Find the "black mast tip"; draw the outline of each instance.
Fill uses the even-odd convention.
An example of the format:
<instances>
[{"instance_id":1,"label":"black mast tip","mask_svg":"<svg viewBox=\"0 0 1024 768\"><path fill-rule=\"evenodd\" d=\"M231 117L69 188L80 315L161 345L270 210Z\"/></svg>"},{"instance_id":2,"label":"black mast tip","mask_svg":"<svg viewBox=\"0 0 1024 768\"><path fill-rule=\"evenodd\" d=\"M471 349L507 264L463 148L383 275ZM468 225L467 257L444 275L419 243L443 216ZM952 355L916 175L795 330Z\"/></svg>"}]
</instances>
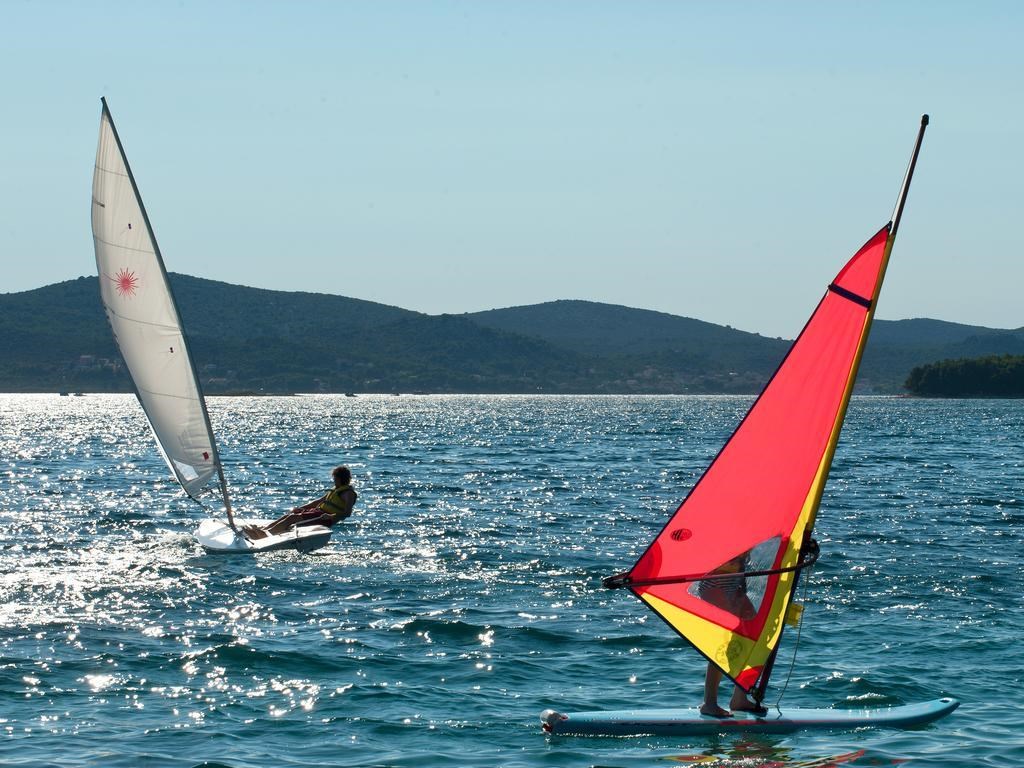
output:
<instances>
[{"instance_id":1,"label":"black mast tip","mask_svg":"<svg viewBox=\"0 0 1024 768\"><path fill-rule=\"evenodd\" d=\"M929 123L929 115L927 114L923 114L921 118L921 125L926 127Z\"/></svg>"}]
</instances>

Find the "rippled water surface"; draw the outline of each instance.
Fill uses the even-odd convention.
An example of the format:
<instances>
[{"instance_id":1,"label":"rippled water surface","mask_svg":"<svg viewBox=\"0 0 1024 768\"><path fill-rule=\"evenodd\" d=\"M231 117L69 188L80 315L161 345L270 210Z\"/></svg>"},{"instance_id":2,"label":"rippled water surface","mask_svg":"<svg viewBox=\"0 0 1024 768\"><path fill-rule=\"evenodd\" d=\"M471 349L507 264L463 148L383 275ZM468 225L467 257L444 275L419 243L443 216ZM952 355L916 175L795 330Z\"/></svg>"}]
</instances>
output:
<instances>
[{"instance_id":1,"label":"rippled water surface","mask_svg":"<svg viewBox=\"0 0 1024 768\"><path fill-rule=\"evenodd\" d=\"M704 667L695 653L631 595L600 589L600 578L630 566L737 423L749 402L745 397L374 397L212 398L209 405L240 514L274 515L323 491L335 463L349 463L361 496L356 512L323 551L236 558L205 556L190 536L205 511L176 491L133 397L6 395L0 401L0 763L13 766L654 766L701 761L701 765L1022 765L1024 586L1024 404L1014 401L927 401L857 398L853 403L817 526L823 557L808 580L799 652L791 664L795 633L786 636L772 692L790 706L890 705L952 695L963 701L955 714L926 728L751 737L592 739L544 737L537 722L540 710L697 705Z\"/></svg>"}]
</instances>

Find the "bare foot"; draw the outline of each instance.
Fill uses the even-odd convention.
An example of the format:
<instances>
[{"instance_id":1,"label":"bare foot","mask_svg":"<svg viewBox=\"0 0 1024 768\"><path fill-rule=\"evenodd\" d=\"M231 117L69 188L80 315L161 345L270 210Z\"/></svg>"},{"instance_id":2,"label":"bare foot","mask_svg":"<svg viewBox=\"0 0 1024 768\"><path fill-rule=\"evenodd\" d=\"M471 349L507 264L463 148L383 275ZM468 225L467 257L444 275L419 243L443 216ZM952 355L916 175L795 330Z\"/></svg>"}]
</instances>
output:
<instances>
[{"instance_id":1,"label":"bare foot","mask_svg":"<svg viewBox=\"0 0 1024 768\"><path fill-rule=\"evenodd\" d=\"M709 705L705 704L700 707L700 712L702 715L720 718L727 718L732 717L732 713L716 705Z\"/></svg>"},{"instance_id":2,"label":"bare foot","mask_svg":"<svg viewBox=\"0 0 1024 768\"><path fill-rule=\"evenodd\" d=\"M730 702L730 708L734 711L751 713L757 716L763 716L767 714L767 709L762 706L743 698L743 699Z\"/></svg>"}]
</instances>

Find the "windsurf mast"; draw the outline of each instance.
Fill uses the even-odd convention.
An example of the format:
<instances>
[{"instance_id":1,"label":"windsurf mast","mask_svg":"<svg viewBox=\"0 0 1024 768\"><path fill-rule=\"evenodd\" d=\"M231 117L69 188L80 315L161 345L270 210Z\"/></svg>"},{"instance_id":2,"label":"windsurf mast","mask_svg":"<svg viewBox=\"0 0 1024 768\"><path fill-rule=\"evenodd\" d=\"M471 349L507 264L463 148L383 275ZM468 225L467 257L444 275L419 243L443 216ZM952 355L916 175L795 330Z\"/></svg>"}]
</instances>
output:
<instances>
[{"instance_id":1,"label":"windsurf mast","mask_svg":"<svg viewBox=\"0 0 1024 768\"><path fill-rule=\"evenodd\" d=\"M93 183L92 219L101 298L136 393L164 459L182 488L193 500L207 485L211 476L216 473L229 525L236 530L227 486L203 392L157 240L105 97L101 97L102 119ZM131 225L138 215L144 224L144 232Z\"/></svg>"},{"instance_id":2,"label":"windsurf mast","mask_svg":"<svg viewBox=\"0 0 1024 768\"><path fill-rule=\"evenodd\" d=\"M861 341L857 349L850 372L848 385L843 397L835 428L832 433L826 454L827 464L824 469L826 481L839 439L841 427L845 419L853 389L873 322L879 296L904 208L926 128L930 117L926 114L921 117L920 126L889 225L881 262L871 296ZM814 514L811 518L808 530L812 528L824 488L823 481L813 502ZM834 281L829 290L834 290L838 287Z\"/></svg>"},{"instance_id":3,"label":"windsurf mast","mask_svg":"<svg viewBox=\"0 0 1024 768\"><path fill-rule=\"evenodd\" d=\"M785 622L791 615L792 598L802 569L817 559L817 546L811 535L869 333L885 271L928 119L924 116L892 220L861 247L836 276L786 356L735 431L631 570L606 580L606 587L626 587L716 666L759 701L763 699Z\"/></svg>"},{"instance_id":4,"label":"windsurf mast","mask_svg":"<svg viewBox=\"0 0 1024 768\"><path fill-rule=\"evenodd\" d=\"M921 118L919 130L913 151L900 191L891 221L892 225L889 236L894 239L897 232L912 179L923 140L925 130L929 123L929 116L925 113Z\"/></svg>"},{"instance_id":5,"label":"windsurf mast","mask_svg":"<svg viewBox=\"0 0 1024 768\"><path fill-rule=\"evenodd\" d=\"M801 551L801 557L808 543L818 546L809 537L814 524L840 435L842 425L845 419L855 382L873 323L878 299L903 211L929 119L925 113L921 118L919 129L889 225L881 262L867 311L862 336L851 367L848 385L842 399L836 422L829 441L824 462L822 481L817 487L805 535L806 541ZM759 704L764 700L779 648L778 642L773 649L755 686L750 692ZM800 578L799 572L794 576L791 594L795 594ZM834 282L829 290L837 290Z\"/></svg>"}]
</instances>

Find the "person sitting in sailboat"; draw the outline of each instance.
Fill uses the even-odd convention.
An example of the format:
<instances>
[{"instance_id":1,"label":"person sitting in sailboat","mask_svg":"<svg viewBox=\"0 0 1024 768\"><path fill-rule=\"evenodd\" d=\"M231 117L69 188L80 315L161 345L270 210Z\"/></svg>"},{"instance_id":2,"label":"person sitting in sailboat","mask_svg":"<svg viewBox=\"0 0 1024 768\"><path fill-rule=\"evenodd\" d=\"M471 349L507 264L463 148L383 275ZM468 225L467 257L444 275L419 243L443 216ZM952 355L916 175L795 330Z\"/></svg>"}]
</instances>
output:
<instances>
[{"instance_id":1,"label":"person sitting in sailboat","mask_svg":"<svg viewBox=\"0 0 1024 768\"><path fill-rule=\"evenodd\" d=\"M243 534L250 539L259 539L267 536L280 534L299 526L321 525L330 527L347 518L351 515L358 496L351 484L351 471L345 466L338 466L332 472L334 487L326 492L322 497L296 508L264 527L254 525L244 526Z\"/></svg>"}]
</instances>

